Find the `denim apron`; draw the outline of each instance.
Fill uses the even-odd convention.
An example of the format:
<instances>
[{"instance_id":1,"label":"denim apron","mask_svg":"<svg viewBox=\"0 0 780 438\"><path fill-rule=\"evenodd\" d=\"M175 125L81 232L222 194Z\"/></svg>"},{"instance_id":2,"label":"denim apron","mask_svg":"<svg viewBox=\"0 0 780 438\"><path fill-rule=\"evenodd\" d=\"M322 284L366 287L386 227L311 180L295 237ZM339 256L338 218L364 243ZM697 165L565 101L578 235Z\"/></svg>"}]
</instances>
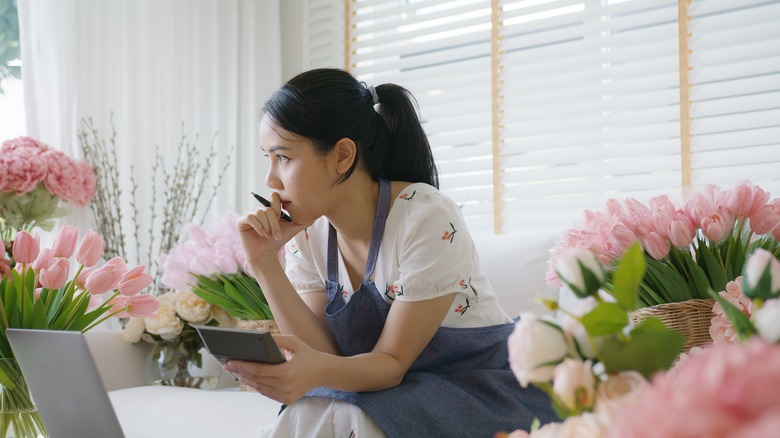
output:
<instances>
[{"instance_id":1,"label":"denim apron","mask_svg":"<svg viewBox=\"0 0 780 438\"><path fill-rule=\"evenodd\" d=\"M372 418L387 437L492 437L499 431L528 430L535 417L543 424L557 420L547 395L534 387L522 388L509 368L507 340L515 325L511 323L477 328L439 328L398 386L375 392L348 392L322 387L310 391L306 396L338 399L356 405ZM338 274L338 252L336 230L331 225L329 230L326 291L329 301L325 313L343 356L351 356L372 351L383 329L390 308L371 279L374 271L390 205L390 183L380 179L380 193L363 281L347 303L343 298Z\"/></svg>"}]
</instances>

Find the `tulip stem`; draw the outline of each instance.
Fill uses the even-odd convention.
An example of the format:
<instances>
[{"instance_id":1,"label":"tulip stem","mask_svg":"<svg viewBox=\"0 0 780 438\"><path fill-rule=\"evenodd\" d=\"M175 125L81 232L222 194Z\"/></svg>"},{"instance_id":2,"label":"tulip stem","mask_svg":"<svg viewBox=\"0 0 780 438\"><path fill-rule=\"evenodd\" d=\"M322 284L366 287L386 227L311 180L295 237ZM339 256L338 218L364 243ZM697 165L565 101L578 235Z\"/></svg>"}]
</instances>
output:
<instances>
[{"instance_id":1,"label":"tulip stem","mask_svg":"<svg viewBox=\"0 0 780 438\"><path fill-rule=\"evenodd\" d=\"M109 312L107 315L93 323L83 330L84 333L90 330L108 319L120 313L126 309L122 308L114 312ZM102 307L110 303L120 292L116 291L110 298L101 304Z\"/></svg>"}]
</instances>

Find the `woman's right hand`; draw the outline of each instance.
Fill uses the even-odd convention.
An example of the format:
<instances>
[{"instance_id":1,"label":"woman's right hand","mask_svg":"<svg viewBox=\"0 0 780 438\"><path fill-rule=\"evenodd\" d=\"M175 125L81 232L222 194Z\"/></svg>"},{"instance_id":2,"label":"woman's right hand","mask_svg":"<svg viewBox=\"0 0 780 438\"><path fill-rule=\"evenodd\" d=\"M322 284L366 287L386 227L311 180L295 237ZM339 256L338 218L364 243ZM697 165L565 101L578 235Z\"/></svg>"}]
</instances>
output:
<instances>
[{"instance_id":1,"label":"woman's right hand","mask_svg":"<svg viewBox=\"0 0 780 438\"><path fill-rule=\"evenodd\" d=\"M276 259L278 251L293 237L308 225L280 221L281 209L281 202L278 194L274 192L270 197L271 207L265 208L261 207L240 217L237 222L238 231L247 261L250 265L261 260L271 258Z\"/></svg>"}]
</instances>

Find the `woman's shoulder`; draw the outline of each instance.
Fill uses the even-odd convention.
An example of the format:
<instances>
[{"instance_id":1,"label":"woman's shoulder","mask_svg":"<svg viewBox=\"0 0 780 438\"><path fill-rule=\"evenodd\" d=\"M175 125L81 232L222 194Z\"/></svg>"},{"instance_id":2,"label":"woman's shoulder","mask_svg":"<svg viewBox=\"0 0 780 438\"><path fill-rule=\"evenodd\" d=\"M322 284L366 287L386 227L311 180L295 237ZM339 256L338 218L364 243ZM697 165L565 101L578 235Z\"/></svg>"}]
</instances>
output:
<instances>
[{"instance_id":1,"label":"woman's shoulder","mask_svg":"<svg viewBox=\"0 0 780 438\"><path fill-rule=\"evenodd\" d=\"M396 194L392 209L397 210L396 214L402 216L407 220L414 217L424 221L426 217L446 215L460 215L460 207L452 200L437 188L425 183L399 183L400 189L394 190Z\"/></svg>"}]
</instances>

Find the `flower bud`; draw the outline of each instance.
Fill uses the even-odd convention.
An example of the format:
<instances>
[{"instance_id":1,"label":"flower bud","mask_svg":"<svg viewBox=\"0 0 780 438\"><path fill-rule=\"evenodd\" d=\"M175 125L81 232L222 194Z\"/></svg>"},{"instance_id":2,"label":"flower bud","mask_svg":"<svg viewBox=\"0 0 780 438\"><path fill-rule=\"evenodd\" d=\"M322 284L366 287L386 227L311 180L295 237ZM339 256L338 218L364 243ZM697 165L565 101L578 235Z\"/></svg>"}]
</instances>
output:
<instances>
[{"instance_id":1,"label":"flower bud","mask_svg":"<svg viewBox=\"0 0 780 438\"><path fill-rule=\"evenodd\" d=\"M77 252L76 259L79 263L86 267L91 267L95 265L103 254L104 247L104 243L99 234L92 230L89 230L84 236Z\"/></svg>"},{"instance_id":2,"label":"flower bud","mask_svg":"<svg viewBox=\"0 0 780 438\"><path fill-rule=\"evenodd\" d=\"M35 261L40 251L40 238L37 232L35 233L34 237L25 231L19 231L16 235L14 239L12 252L13 257L17 264L28 264Z\"/></svg>"},{"instance_id":3,"label":"flower bud","mask_svg":"<svg viewBox=\"0 0 780 438\"><path fill-rule=\"evenodd\" d=\"M777 343L780 339L780 300L776 299L766 300L763 306L758 309L753 316L753 322L760 336L772 343Z\"/></svg>"},{"instance_id":4,"label":"flower bud","mask_svg":"<svg viewBox=\"0 0 780 438\"><path fill-rule=\"evenodd\" d=\"M70 258L73 254L75 250L78 237L78 231L74 226L64 224L55 238L52 248L52 254L56 257Z\"/></svg>"},{"instance_id":5,"label":"flower bud","mask_svg":"<svg viewBox=\"0 0 780 438\"><path fill-rule=\"evenodd\" d=\"M780 263L771 252L759 248L749 257L745 265L743 277L743 290L745 295L753 299L760 298L765 300L777 297L780 293Z\"/></svg>"},{"instance_id":6,"label":"flower bud","mask_svg":"<svg viewBox=\"0 0 780 438\"><path fill-rule=\"evenodd\" d=\"M516 323L515 328L508 340L509 357L510 367L523 388L534 382L548 382L552 380L554 367L567 356L568 346L562 329L550 321L544 320L529 312L525 312L520 315L520 320Z\"/></svg>"},{"instance_id":7,"label":"flower bud","mask_svg":"<svg viewBox=\"0 0 780 438\"><path fill-rule=\"evenodd\" d=\"M594 402L596 381L592 369L592 364L590 360L582 361L569 358L565 358L562 363L555 367L553 374L553 391L558 397L566 408L574 412L579 413L592 407Z\"/></svg>"},{"instance_id":8,"label":"flower bud","mask_svg":"<svg viewBox=\"0 0 780 438\"><path fill-rule=\"evenodd\" d=\"M598 291L604 280L604 268L598 260L593 252L579 248L573 248L563 251L558 257L556 265L556 270L561 280L567 284L574 294L581 298L590 296Z\"/></svg>"},{"instance_id":9,"label":"flower bud","mask_svg":"<svg viewBox=\"0 0 780 438\"><path fill-rule=\"evenodd\" d=\"M49 248L45 248L41 250L38 256L31 266L35 272L39 272L43 269L48 268L55 260L52 254L52 252Z\"/></svg>"},{"instance_id":10,"label":"flower bud","mask_svg":"<svg viewBox=\"0 0 780 438\"><path fill-rule=\"evenodd\" d=\"M123 295L132 296L137 294L153 282L153 277L148 274L144 274L144 265L140 265L130 270L121 277L118 284L118 288Z\"/></svg>"},{"instance_id":11,"label":"flower bud","mask_svg":"<svg viewBox=\"0 0 780 438\"><path fill-rule=\"evenodd\" d=\"M85 284L86 289L93 294L99 295L110 290L116 289L120 280L127 270L126 265L121 257L114 257L99 268L92 271L86 279Z\"/></svg>"},{"instance_id":12,"label":"flower bud","mask_svg":"<svg viewBox=\"0 0 780 438\"><path fill-rule=\"evenodd\" d=\"M57 258L46 268L41 270L39 280L42 287L50 289L58 289L65 285L67 281L69 272L70 264L67 258Z\"/></svg>"}]
</instances>

